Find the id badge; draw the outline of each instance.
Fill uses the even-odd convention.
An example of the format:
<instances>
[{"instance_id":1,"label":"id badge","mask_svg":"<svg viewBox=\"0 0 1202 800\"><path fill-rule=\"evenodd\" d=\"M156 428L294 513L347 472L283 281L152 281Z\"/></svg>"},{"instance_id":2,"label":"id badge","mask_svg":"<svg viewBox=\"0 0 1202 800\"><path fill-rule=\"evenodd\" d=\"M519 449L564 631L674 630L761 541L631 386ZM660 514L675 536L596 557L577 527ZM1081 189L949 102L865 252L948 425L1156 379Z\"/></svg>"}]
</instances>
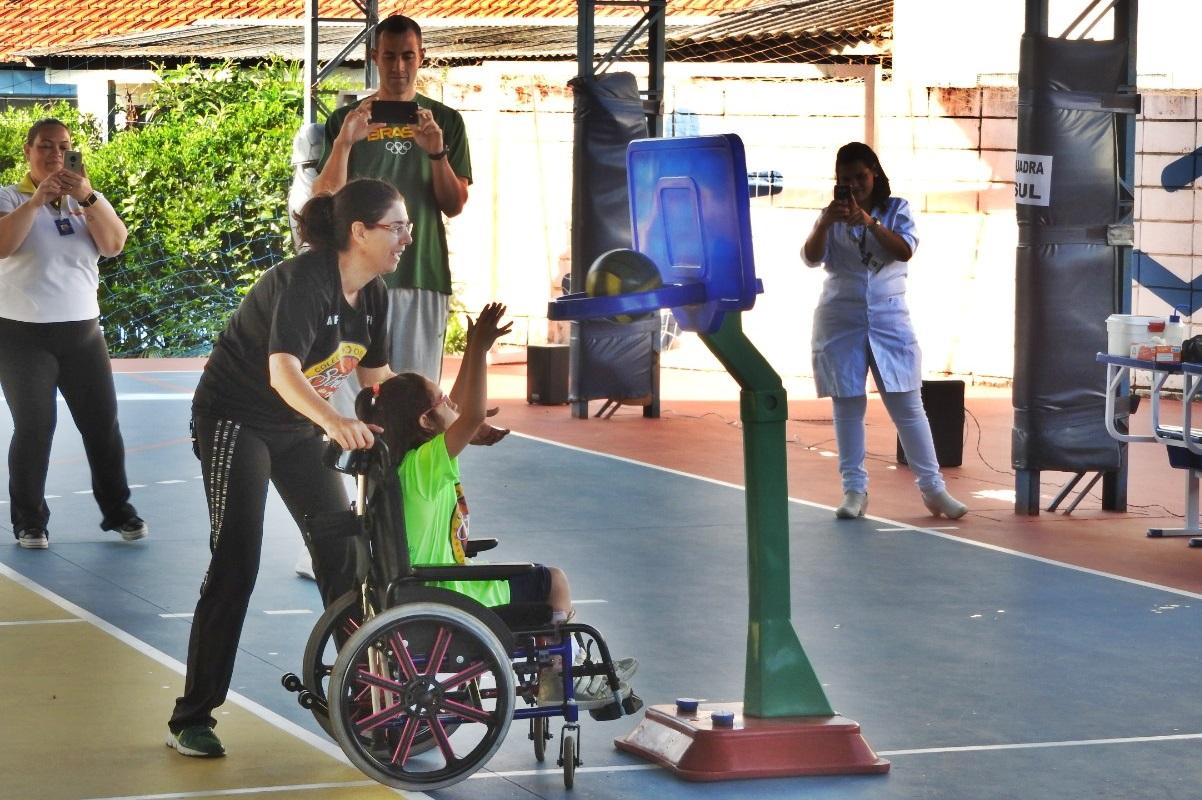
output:
<instances>
[{"instance_id":1,"label":"id badge","mask_svg":"<svg viewBox=\"0 0 1202 800\"><path fill-rule=\"evenodd\" d=\"M71 218L64 217L60 217L54 220L60 236L73 235L75 232L70 219Z\"/></svg>"}]
</instances>

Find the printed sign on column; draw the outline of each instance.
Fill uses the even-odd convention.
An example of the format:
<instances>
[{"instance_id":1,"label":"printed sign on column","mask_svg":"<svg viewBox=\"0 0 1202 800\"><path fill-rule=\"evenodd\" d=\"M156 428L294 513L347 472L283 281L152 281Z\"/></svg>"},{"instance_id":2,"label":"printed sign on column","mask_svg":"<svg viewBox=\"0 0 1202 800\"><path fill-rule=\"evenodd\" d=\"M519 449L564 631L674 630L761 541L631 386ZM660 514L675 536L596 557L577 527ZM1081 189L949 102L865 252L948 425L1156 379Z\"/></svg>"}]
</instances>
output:
<instances>
[{"instance_id":1,"label":"printed sign on column","mask_svg":"<svg viewBox=\"0 0 1202 800\"><path fill-rule=\"evenodd\" d=\"M1015 204L1048 206L1050 201L1050 192L1053 157L1049 155L1041 155L1016 153Z\"/></svg>"}]
</instances>

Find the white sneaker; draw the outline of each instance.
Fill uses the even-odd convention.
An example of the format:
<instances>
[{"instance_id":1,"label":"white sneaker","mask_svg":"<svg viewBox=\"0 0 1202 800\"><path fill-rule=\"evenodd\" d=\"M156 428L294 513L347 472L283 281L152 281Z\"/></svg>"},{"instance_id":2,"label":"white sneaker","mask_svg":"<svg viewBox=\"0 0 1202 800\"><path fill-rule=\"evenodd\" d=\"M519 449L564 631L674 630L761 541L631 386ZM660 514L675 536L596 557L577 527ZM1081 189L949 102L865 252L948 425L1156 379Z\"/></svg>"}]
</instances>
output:
<instances>
[{"instance_id":1,"label":"white sneaker","mask_svg":"<svg viewBox=\"0 0 1202 800\"><path fill-rule=\"evenodd\" d=\"M598 709L613 703L613 692L605 675L585 675L572 682L572 698L576 700L577 708L585 710ZM558 705L564 702L564 683L559 672L549 668L543 668L538 675L538 705ZM618 684L618 700L624 700L630 696L630 683L621 680Z\"/></svg>"},{"instance_id":2,"label":"white sneaker","mask_svg":"<svg viewBox=\"0 0 1202 800\"><path fill-rule=\"evenodd\" d=\"M845 491L842 504L835 511L835 516L839 519L852 519L864 517L868 503L868 497L866 492L864 493L852 491Z\"/></svg>"},{"instance_id":3,"label":"white sneaker","mask_svg":"<svg viewBox=\"0 0 1202 800\"><path fill-rule=\"evenodd\" d=\"M138 516L134 516L117 529L124 541L136 541L145 538L148 534L148 524Z\"/></svg>"},{"instance_id":4,"label":"white sneaker","mask_svg":"<svg viewBox=\"0 0 1202 800\"><path fill-rule=\"evenodd\" d=\"M614 660L614 666L616 675L620 683L628 683L633 676L637 671L639 664L637 658L631 657L628 657Z\"/></svg>"},{"instance_id":5,"label":"white sneaker","mask_svg":"<svg viewBox=\"0 0 1202 800\"><path fill-rule=\"evenodd\" d=\"M298 576L312 580L315 580L315 576L312 563L311 555L307 548L302 548L298 556L295 567L295 571Z\"/></svg>"},{"instance_id":6,"label":"white sneaker","mask_svg":"<svg viewBox=\"0 0 1202 800\"><path fill-rule=\"evenodd\" d=\"M20 532L17 540L20 547L27 549L48 549L48 535L46 530L41 528L26 528Z\"/></svg>"}]
</instances>

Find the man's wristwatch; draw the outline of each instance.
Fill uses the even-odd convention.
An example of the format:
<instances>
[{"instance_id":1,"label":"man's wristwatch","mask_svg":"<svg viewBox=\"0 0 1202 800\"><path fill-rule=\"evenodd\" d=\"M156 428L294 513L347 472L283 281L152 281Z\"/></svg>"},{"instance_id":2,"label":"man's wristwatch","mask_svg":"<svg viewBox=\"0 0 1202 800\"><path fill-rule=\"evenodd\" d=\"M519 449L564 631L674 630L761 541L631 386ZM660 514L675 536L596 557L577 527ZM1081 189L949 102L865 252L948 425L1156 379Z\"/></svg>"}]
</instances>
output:
<instances>
[{"instance_id":1,"label":"man's wristwatch","mask_svg":"<svg viewBox=\"0 0 1202 800\"><path fill-rule=\"evenodd\" d=\"M82 208L86 208L95 204L98 200L97 195L92 191L87 197L80 201L78 201L78 205Z\"/></svg>"},{"instance_id":2,"label":"man's wristwatch","mask_svg":"<svg viewBox=\"0 0 1202 800\"><path fill-rule=\"evenodd\" d=\"M434 153L429 153L428 156L429 159L434 161L441 160L447 157L449 150L444 146L444 148L438 152Z\"/></svg>"}]
</instances>

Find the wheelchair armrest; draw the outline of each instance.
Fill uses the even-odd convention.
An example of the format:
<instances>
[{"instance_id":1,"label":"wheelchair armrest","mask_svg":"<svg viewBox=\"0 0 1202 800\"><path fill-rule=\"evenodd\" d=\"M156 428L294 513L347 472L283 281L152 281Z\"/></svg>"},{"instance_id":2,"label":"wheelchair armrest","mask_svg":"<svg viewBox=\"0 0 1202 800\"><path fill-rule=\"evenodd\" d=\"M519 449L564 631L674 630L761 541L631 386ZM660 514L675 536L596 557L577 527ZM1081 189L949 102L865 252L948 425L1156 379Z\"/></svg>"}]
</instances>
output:
<instances>
[{"instance_id":1,"label":"wheelchair armrest","mask_svg":"<svg viewBox=\"0 0 1202 800\"><path fill-rule=\"evenodd\" d=\"M499 543L497 539L493 538L482 538L478 539L469 539L464 545L464 551L467 558L475 557L478 553L495 548Z\"/></svg>"},{"instance_id":2,"label":"wheelchair armrest","mask_svg":"<svg viewBox=\"0 0 1202 800\"><path fill-rule=\"evenodd\" d=\"M533 563L510 562L506 563L452 565L414 565L412 577L421 580L478 580L503 579L527 574L538 568Z\"/></svg>"}]
</instances>

